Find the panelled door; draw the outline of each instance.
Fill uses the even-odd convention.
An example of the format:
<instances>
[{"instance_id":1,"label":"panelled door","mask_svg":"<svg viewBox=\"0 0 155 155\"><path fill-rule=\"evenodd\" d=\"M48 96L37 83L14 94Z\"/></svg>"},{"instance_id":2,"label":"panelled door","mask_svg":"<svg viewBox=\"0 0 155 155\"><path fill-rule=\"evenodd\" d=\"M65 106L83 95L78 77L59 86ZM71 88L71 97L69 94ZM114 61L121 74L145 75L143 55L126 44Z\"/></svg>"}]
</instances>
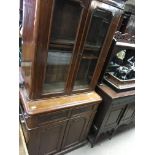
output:
<instances>
[{"instance_id":1,"label":"panelled door","mask_svg":"<svg viewBox=\"0 0 155 155\"><path fill-rule=\"evenodd\" d=\"M109 111L106 116L103 124L102 125L102 129L103 131L101 132L107 131L105 130L115 129L118 125L125 111L126 107L126 105L120 105L118 106L112 106L110 110Z\"/></svg>"},{"instance_id":2,"label":"panelled door","mask_svg":"<svg viewBox=\"0 0 155 155\"><path fill-rule=\"evenodd\" d=\"M126 110L120 122L120 125L125 124L127 124L133 121L135 113L135 103L133 102L134 103L129 103L127 106Z\"/></svg>"},{"instance_id":3,"label":"panelled door","mask_svg":"<svg viewBox=\"0 0 155 155\"><path fill-rule=\"evenodd\" d=\"M66 149L72 146L77 144L81 141L82 141L85 136L88 131L87 127L89 123L91 115L91 113L86 113L84 114L80 114L82 115L73 118L69 120L68 125L67 127L66 132L62 146L62 149Z\"/></svg>"},{"instance_id":4,"label":"panelled door","mask_svg":"<svg viewBox=\"0 0 155 155\"><path fill-rule=\"evenodd\" d=\"M38 150L39 154L40 155L46 155L55 153L60 151L61 147L61 145L65 131L66 126L67 122L68 121L65 121L63 122L52 124L49 126L45 128L40 129L40 139L39 152Z\"/></svg>"}]
</instances>

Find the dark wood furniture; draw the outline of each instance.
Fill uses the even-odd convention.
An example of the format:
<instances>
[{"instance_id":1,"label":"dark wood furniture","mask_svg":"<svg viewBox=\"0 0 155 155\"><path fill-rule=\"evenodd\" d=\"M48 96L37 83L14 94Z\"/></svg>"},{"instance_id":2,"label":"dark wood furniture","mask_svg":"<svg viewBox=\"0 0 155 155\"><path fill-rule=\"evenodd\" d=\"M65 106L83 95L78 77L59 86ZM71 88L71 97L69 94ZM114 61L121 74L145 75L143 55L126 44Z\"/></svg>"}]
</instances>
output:
<instances>
[{"instance_id":1,"label":"dark wood furniture","mask_svg":"<svg viewBox=\"0 0 155 155\"><path fill-rule=\"evenodd\" d=\"M110 0L27 0L23 0L22 49L20 76L20 120L29 154L32 155L63 154L86 143L87 136L98 106L102 99L94 90L105 62L112 40L115 31L119 22L124 4L123 0L108 1Z\"/></svg>"},{"instance_id":2,"label":"dark wood furniture","mask_svg":"<svg viewBox=\"0 0 155 155\"><path fill-rule=\"evenodd\" d=\"M118 93L108 86L104 84L97 87L97 92L102 96L103 100L103 101L99 106L98 110L93 123L90 134L89 135L89 140L92 146L92 148L103 134L109 133L110 139L112 136L118 128L123 126L125 125L134 124L135 120L135 91L133 90L131 90L123 92Z\"/></svg>"},{"instance_id":3,"label":"dark wood furniture","mask_svg":"<svg viewBox=\"0 0 155 155\"><path fill-rule=\"evenodd\" d=\"M104 65L102 71L98 84L96 88L96 92L101 95L103 100L99 107L96 116L95 116L93 124L89 134L89 140L92 146L93 147L99 140L101 138L107 137L108 134L110 139L116 131L125 127L131 127L128 125L134 126L135 120L135 102L134 79L128 80L124 80L120 81L113 78L108 78L107 73L111 73L116 71L118 67L129 66L131 66L126 63L130 57L135 58L135 30L134 15L133 11L130 13L128 8L128 12L125 11L120 20L117 31L114 36L114 38L109 51ZM131 63L133 68L135 67L135 62ZM116 54L119 53L119 59L117 59Z\"/></svg>"},{"instance_id":4,"label":"dark wood furniture","mask_svg":"<svg viewBox=\"0 0 155 155\"><path fill-rule=\"evenodd\" d=\"M28 151L30 155L56 154L63 154L74 149L86 144L87 140L86 139L91 125L99 103L101 102L101 97L94 92L84 93L82 94L66 96L48 99L33 101L27 99L26 93L24 89L20 89L20 96L21 100L20 109L20 121Z\"/></svg>"},{"instance_id":5,"label":"dark wood furniture","mask_svg":"<svg viewBox=\"0 0 155 155\"><path fill-rule=\"evenodd\" d=\"M115 76L115 72L118 71L118 68L126 66L124 67L135 70L134 69L135 64L131 62L128 62L129 59L135 57L135 51L134 36L133 36L129 34L123 34L119 32L116 32L114 38L113 42L110 49L106 60L106 64L103 68L96 91L102 96L103 100L99 107L92 126L89 136L89 140L91 143L93 148L94 145L100 138L108 133L110 138L111 138L116 131L124 126L133 125L134 125L135 117L135 94L134 87L135 89L134 80L134 76L129 76L128 74L128 78L124 73L123 78L127 77L126 78L128 79L122 80L121 80ZM120 55L117 54L119 53ZM132 73L133 74L134 70Z\"/></svg>"},{"instance_id":6,"label":"dark wood furniture","mask_svg":"<svg viewBox=\"0 0 155 155\"><path fill-rule=\"evenodd\" d=\"M22 64L21 62L22 70L22 75L24 79L26 89L30 99L46 98L52 96L69 95L75 93L84 92L94 90L107 56L111 43L122 13L120 7L124 7L122 3L116 3L121 1L112 1L104 0L100 1L92 0L48 0L44 1L40 0L24 0L23 35Z\"/></svg>"}]
</instances>

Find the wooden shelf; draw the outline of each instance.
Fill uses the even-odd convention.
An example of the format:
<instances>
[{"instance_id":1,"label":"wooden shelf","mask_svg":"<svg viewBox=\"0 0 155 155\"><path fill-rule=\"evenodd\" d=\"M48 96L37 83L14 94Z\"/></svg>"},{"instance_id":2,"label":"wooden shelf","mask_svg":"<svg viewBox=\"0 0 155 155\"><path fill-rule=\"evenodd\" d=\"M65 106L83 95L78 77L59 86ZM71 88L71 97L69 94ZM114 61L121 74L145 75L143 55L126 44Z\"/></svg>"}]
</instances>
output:
<instances>
[{"instance_id":1,"label":"wooden shelf","mask_svg":"<svg viewBox=\"0 0 155 155\"><path fill-rule=\"evenodd\" d=\"M59 49L63 49L72 50L73 48L74 47L70 45L66 45L54 44L50 44L49 47L49 49L55 48Z\"/></svg>"},{"instance_id":2,"label":"wooden shelf","mask_svg":"<svg viewBox=\"0 0 155 155\"><path fill-rule=\"evenodd\" d=\"M53 40L55 41L51 41L49 45L50 48L54 47L57 48L62 48L73 49L74 43L74 41L68 40ZM99 51L100 47L101 46L97 46L88 44L84 47L84 50L88 52L91 51Z\"/></svg>"},{"instance_id":3,"label":"wooden shelf","mask_svg":"<svg viewBox=\"0 0 155 155\"><path fill-rule=\"evenodd\" d=\"M90 44L86 44L84 48L85 51L89 52L90 51L99 52L100 48L100 46Z\"/></svg>"},{"instance_id":4,"label":"wooden shelf","mask_svg":"<svg viewBox=\"0 0 155 155\"><path fill-rule=\"evenodd\" d=\"M82 55L82 59L86 59L90 60L95 59L95 60L99 58L97 56L85 55L83 57Z\"/></svg>"},{"instance_id":5,"label":"wooden shelf","mask_svg":"<svg viewBox=\"0 0 155 155\"><path fill-rule=\"evenodd\" d=\"M52 40L51 43L52 44L65 45L74 45L75 41L71 40L68 40L58 39L56 40Z\"/></svg>"},{"instance_id":6,"label":"wooden shelf","mask_svg":"<svg viewBox=\"0 0 155 155\"><path fill-rule=\"evenodd\" d=\"M85 45L85 49L88 49L93 50L91 49L95 50L99 50L100 48L101 47L97 45L87 44Z\"/></svg>"}]
</instances>

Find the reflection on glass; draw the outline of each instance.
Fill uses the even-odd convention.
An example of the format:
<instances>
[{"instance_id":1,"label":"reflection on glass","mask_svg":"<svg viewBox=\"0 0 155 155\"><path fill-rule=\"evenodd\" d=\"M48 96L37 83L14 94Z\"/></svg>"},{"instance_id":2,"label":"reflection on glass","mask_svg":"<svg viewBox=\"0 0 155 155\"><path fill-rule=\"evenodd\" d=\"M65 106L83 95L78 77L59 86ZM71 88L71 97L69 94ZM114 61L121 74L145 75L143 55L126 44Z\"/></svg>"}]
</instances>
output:
<instances>
[{"instance_id":1,"label":"reflection on glass","mask_svg":"<svg viewBox=\"0 0 155 155\"><path fill-rule=\"evenodd\" d=\"M109 11L97 8L94 12L92 16L92 18L88 33L87 38L85 43L81 61L77 76L76 80L74 84L74 90L79 89L83 89L88 88L92 78L97 62L99 54L100 54L101 48L106 36L107 31L112 18L112 14Z\"/></svg>"},{"instance_id":2,"label":"reflection on glass","mask_svg":"<svg viewBox=\"0 0 155 155\"><path fill-rule=\"evenodd\" d=\"M67 76L68 69L70 61L71 55L70 51L63 51L57 50L53 50L48 52L47 66L46 71L46 76L44 86L44 92L48 93L49 92L59 92L64 90L65 83Z\"/></svg>"},{"instance_id":3,"label":"reflection on glass","mask_svg":"<svg viewBox=\"0 0 155 155\"><path fill-rule=\"evenodd\" d=\"M93 73L92 71L94 71L97 61L97 58L96 60L94 59L85 59L83 58L81 62L77 77L77 78L74 85L74 89L81 89L88 88L88 86L91 80Z\"/></svg>"}]
</instances>

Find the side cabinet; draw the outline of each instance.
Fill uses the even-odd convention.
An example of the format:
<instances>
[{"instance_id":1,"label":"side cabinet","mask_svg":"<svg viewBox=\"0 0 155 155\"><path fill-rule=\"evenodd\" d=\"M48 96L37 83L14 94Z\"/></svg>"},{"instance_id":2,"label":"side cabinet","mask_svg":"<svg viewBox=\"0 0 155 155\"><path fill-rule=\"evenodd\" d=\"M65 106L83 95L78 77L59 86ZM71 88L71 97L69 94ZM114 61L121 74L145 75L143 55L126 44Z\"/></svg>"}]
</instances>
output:
<instances>
[{"instance_id":1,"label":"side cabinet","mask_svg":"<svg viewBox=\"0 0 155 155\"><path fill-rule=\"evenodd\" d=\"M110 139L116 130L122 126L127 125L128 125L134 122L135 112L135 95L134 90L118 93L116 92L111 88L106 85L102 85L97 87L97 92L102 96L103 100L101 104L99 105L98 110L94 119L94 121L89 134L89 141L91 142L92 146L96 143L101 136L102 135L106 133L111 133L109 134L110 138L109 136Z\"/></svg>"}]
</instances>

